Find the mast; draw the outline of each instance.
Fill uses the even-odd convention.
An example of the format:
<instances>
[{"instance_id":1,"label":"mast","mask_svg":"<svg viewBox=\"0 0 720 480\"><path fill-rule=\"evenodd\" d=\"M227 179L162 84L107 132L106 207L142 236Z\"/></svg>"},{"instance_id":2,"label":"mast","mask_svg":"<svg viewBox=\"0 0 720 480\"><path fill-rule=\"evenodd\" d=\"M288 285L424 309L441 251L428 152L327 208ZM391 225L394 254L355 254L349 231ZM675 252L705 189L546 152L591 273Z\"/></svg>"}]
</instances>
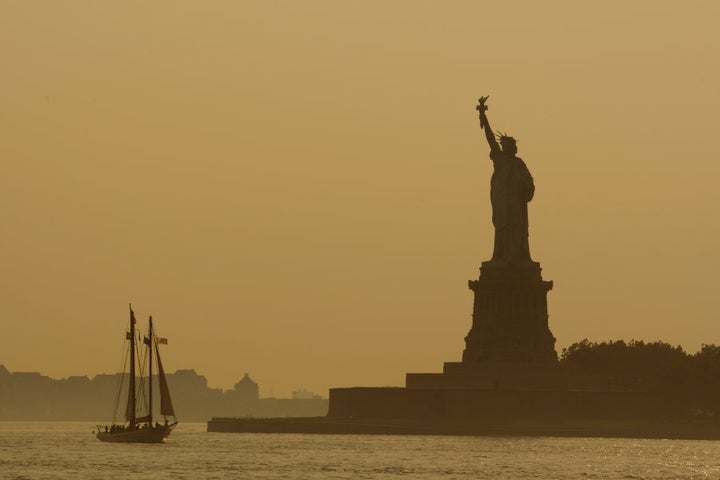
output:
<instances>
[{"instance_id":1,"label":"mast","mask_svg":"<svg viewBox=\"0 0 720 480\"><path fill-rule=\"evenodd\" d=\"M126 418L130 424L130 429L134 429L136 422L136 393L135 362L135 326L136 320L131 305L130 306L130 357L129 385L128 402L126 414Z\"/></svg>"},{"instance_id":2,"label":"mast","mask_svg":"<svg viewBox=\"0 0 720 480\"><path fill-rule=\"evenodd\" d=\"M153 332L152 316L150 316L149 319L148 350L149 365L148 386L148 414L150 426L152 424L152 363L153 365L152 356Z\"/></svg>"}]
</instances>

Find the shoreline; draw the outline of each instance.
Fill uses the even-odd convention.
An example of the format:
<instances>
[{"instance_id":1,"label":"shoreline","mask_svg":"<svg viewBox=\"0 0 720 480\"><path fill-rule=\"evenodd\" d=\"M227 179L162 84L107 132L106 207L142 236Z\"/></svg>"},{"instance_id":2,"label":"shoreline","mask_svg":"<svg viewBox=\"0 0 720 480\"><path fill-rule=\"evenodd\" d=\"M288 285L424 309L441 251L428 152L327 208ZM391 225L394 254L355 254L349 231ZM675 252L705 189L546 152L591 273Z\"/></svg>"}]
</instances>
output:
<instances>
[{"instance_id":1,"label":"shoreline","mask_svg":"<svg viewBox=\"0 0 720 480\"><path fill-rule=\"evenodd\" d=\"M397 435L497 436L575 437L661 439L686 440L720 440L720 423L706 420L671 419L645 420L611 420L607 421L575 419L530 419L482 421L475 420L463 421L452 419L406 419L400 420L317 417L267 418L249 418L215 417L206 423L208 433L342 434Z\"/></svg>"}]
</instances>

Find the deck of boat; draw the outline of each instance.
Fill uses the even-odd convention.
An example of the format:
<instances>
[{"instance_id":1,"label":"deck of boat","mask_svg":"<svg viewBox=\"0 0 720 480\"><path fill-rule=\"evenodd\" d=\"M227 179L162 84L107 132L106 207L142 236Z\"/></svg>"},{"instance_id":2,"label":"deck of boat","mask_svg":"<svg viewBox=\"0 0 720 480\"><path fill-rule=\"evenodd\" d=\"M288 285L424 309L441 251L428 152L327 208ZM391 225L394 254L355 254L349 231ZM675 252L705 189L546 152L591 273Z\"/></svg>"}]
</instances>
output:
<instances>
[{"instance_id":1,"label":"deck of boat","mask_svg":"<svg viewBox=\"0 0 720 480\"><path fill-rule=\"evenodd\" d=\"M161 425L153 427L141 428L111 432L99 431L97 434L97 438L102 441L107 442L134 443L165 443L169 435L175 424Z\"/></svg>"}]
</instances>

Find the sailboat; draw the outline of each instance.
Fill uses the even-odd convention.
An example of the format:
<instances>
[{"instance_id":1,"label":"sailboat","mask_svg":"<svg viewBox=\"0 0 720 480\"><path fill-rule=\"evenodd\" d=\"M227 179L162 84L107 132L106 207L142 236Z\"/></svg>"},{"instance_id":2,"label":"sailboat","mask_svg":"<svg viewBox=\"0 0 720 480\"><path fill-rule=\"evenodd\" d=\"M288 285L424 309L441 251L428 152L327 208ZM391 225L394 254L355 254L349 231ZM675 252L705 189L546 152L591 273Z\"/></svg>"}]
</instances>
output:
<instances>
[{"instance_id":1,"label":"sailboat","mask_svg":"<svg viewBox=\"0 0 720 480\"><path fill-rule=\"evenodd\" d=\"M139 354L136 347L136 318L130 305L130 327L125 339L129 341L129 357L128 388L127 405L125 411L125 422L116 425L114 417L112 426L98 426L97 438L101 441L110 442L155 443L164 443L177 423L164 371L160 357L158 345L167 343L167 339L155 337L151 315L149 319L149 326L148 335L143 338L143 344L147 349L144 357L147 361L148 372L147 379L147 395L145 395L145 388L142 365L139 383L136 371L136 358ZM163 417L163 422L156 421L153 426L153 353L156 360L160 402L160 413ZM119 401L122 383L118 392ZM139 406L143 413L138 415Z\"/></svg>"}]
</instances>

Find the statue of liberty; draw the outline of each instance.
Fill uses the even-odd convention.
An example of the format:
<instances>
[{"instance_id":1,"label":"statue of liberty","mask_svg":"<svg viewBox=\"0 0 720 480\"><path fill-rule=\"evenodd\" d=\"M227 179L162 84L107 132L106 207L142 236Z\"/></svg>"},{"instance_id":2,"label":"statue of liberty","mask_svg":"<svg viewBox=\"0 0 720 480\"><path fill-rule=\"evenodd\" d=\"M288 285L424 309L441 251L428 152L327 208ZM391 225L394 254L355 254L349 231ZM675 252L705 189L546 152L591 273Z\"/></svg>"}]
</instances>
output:
<instances>
[{"instance_id":1,"label":"statue of liberty","mask_svg":"<svg viewBox=\"0 0 720 480\"><path fill-rule=\"evenodd\" d=\"M529 251L528 232L528 214L527 203L532 200L534 193L534 181L524 161L516 156L517 150L516 139L501 133L496 137L490 126L486 113L488 108L486 104L488 97L480 97L478 106L480 125L484 131L490 147L490 158L493 162L494 170L491 180L491 189L492 219L495 230L493 258L488 264L499 266L518 266L532 262Z\"/></svg>"}]
</instances>

